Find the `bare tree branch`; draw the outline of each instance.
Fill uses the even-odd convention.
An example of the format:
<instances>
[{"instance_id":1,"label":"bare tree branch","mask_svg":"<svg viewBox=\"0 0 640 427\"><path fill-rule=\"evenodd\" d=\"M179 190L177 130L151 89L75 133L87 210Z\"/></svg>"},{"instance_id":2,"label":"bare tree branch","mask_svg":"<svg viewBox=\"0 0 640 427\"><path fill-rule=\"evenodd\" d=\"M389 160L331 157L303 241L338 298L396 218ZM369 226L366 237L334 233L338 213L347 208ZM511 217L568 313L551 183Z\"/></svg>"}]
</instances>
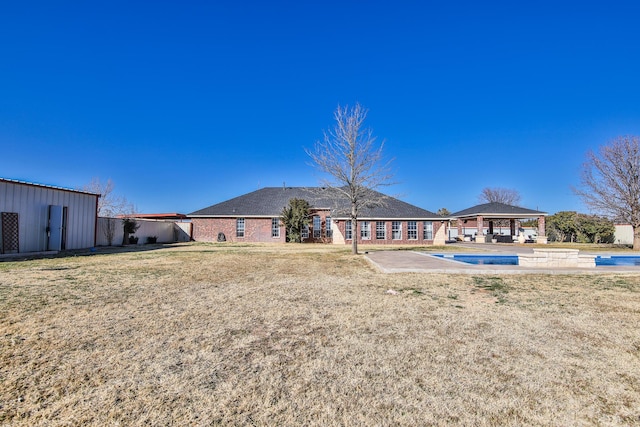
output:
<instances>
[{"instance_id":1,"label":"bare tree branch","mask_svg":"<svg viewBox=\"0 0 640 427\"><path fill-rule=\"evenodd\" d=\"M587 159L583 166L581 181L581 187L573 190L592 211L599 213L613 220L629 223L633 227L634 241L633 246L634 250L640 250L640 139L635 136L617 137L607 145L600 147L597 153L591 151L587 152Z\"/></svg>"},{"instance_id":2,"label":"bare tree branch","mask_svg":"<svg viewBox=\"0 0 640 427\"><path fill-rule=\"evenodd\" d=\"M315 167L331 178L322 180L322 185L337 193L342 198L348 200L351 206L350 218L354 227L352 246L353 253L357 253L357 220L360 209L367 206L384 204L386 197L375 191L383 186L387 186L392 184L391 164L393 159L386 161L383 154L384 141L378 144L377 139L370 129L363 127L368 111L359 104L351 108L338 106L334 113L335 125L332 129L325 131L323 140L315 143L313 150L305 150L312 160Z\"/></svg>"},{"instance_id":3,"label":"bare tree branch","mask_svg":"<svg viewBox=\"0 0 640 427\"><path fill-rule=\"evenodd\" d=\"M480 202L492 203L496 202L515 206L519 206L520 201L521 197L518 191L514 189L510 189L497 187L489 188L491 187L485 187L481 192L479 199Z\"/></svg>"},{"instance_id":4,"label":"bare tree branch","mask_svg":"<svg viewBox=\"0 0 640 427\"><path fill-rule=\"evenodd\" d=\"M113 182L110 178L104 183L101 182L100 178L94 177L89 184L85 185L82 190L100 195L98 202L98 216L107 217L114 217L120 215L127 215L135 213L135 209L132 203L131 203L124 197L116 195L113 191L115 187Z\"/></svg>"}]
</instances>

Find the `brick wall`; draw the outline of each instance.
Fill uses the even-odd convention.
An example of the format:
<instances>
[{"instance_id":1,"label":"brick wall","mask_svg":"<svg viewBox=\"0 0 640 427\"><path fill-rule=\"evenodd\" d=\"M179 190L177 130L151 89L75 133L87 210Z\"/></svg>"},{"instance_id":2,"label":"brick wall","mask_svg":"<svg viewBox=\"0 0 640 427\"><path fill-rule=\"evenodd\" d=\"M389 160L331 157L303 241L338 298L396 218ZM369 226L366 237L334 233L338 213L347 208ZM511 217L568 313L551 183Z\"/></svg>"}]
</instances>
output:
<instances>
[{"instance_id":1,"label":"brick wall","mask_svg":"<svg viewBox=\"0 0 640 427\"><path fill-rule=\"evenodd\" d=\"M434 243L434 239L423 240L424 222L421 220L417 221L417 239L408 239L408 220L401 221L402 239L392 239L392 226L393 220L385 220L385 239L376 239L376 223L379 221L369 220L370 228L370 239L362 239L360 234L362 226L362 221L358 221L358 227L353 229L353 236L358 238L358 244L377 244L422 245L430 245ZM346 220L341 220L333 226L338 228L342 236L346 236ZM441 227L445 227L445 225L439 221L432 221L433 232L431 236L435 237ZM345 238L345 244L351 244L352 240Z\"/></svg>"},{"instance_id":2,"label":"brick wall","mask_svg":"<svg viewBox=\"0 0 640 427\"><path fill-rule=\"evenodd\" d=\"M224 233L227 242L285 242L285 232L284 227L280 226L280 238L275 238L271 237L272 225L271 218L245 218L245 230L244 237L237 237L236 226L237 222L237 218L193 218L193 238L195 241L216 242L219 233Z\"/></svg>"},{"instance_id":3,"label":"brick wall","mask_svg":"<svg viewBox=\"0 0 640 427\"><path fill-rule=\"evenodd\" d=\"M236 237L236 218L192 218L194 241L217 242L218 233L224 233L227 242L286 242L285 227L280 226L280 238L271 238L271 218L245 218L245 236L241 237ZM370 221L370 239L364 239L360 238L361 221L358 222L358 229L353 231L354 236L358 236L358 243L363 244L379 244L430 245L434 243L434 239L423 240L423 232L424 226L423 221L417 221L417 239L408 239L408 221L401 221L402 231L402 239L392 239L392 220L385 220L386 239L382 240L376 238L376 221ZM312 211L309 229L309 238L303 240L307 243L331 243L332 239L326 236L326 218L330 215L328 211ZM314 237L312 218L315 214L321 217L321 230L320 237ZM346 220L332 223L332 229L338 231L344 237ZM439 229L446 226L439 221L432 221L434 238ZM351 240L345 240L345 244L351 244Z\"/></svg>"}]
</instances>

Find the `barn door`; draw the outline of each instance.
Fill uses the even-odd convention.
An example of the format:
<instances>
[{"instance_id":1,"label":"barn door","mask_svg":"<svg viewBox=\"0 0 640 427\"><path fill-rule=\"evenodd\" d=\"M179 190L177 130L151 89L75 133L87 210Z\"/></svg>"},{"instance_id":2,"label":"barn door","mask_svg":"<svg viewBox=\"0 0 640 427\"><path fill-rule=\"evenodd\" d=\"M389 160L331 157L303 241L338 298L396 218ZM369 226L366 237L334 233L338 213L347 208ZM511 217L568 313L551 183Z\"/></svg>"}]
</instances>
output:
<instances>
[{"instance_id":1,"label":"barn door","mask_svg":"<svg viewBox=\"0 0 640 427\"><path fill-rule=\"evenodd\" d=\"M62 249L63 239L63 230L64 232L63 223L64 211L62 206L49 205L49 210L48 245L48 250L58 251Z\"/></svg>"},{"instance_id":2,"label":"barn door","mask_svg":"<svg viewBox=\"0 0 640 427\"><path fill-rule=\"evenodd\" d=\"M0 223L2 238L2 249L1 253L19 253L19 217L17 213L2 212L1 217L1 225Z\"/></svg>"}]
</instances>

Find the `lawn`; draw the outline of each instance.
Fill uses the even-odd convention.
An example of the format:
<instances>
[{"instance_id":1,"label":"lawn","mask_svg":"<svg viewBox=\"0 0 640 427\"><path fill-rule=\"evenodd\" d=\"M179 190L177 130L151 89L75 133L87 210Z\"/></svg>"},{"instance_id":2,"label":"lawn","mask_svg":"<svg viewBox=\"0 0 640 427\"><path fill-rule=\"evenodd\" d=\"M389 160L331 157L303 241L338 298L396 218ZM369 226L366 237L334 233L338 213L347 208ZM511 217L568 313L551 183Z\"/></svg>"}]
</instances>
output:
<instances>
[{"instance_id":1,"label":"lawn","mask_svg":"<svg viewBox=\"0 0 640 427\"><path fill-rule=\"evenodd\" d=\"M273 245L185 244L144 251L106 253L16 262L0 262L0 424L20 426L131 425L400 425L640 425L640 275L482 277L432 274L381 274L361 256L350 255L349 248L319 245Z\"/></svg>"}]
</instances>

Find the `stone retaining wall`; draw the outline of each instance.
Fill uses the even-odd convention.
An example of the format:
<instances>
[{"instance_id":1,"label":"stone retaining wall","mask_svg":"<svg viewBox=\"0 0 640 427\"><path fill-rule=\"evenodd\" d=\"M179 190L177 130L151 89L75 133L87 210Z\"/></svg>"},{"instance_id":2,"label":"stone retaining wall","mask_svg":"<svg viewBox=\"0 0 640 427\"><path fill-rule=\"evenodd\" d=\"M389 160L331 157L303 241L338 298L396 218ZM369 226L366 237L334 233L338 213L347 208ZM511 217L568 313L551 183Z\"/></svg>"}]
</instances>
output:
<instances>
[{"instance_id":1,"label":"stone retaining wall","mask_svg":"<svg viewBox=\"0 0 640 427\"><path fill-rule=\"evenodd\" d=\"M595 268L595 256L591 255L583 255L579 254L579 250L573 249L534 249L534 254L519 254L519 265L523 267L550 268Z\"/></svg>"}]
</instances>

